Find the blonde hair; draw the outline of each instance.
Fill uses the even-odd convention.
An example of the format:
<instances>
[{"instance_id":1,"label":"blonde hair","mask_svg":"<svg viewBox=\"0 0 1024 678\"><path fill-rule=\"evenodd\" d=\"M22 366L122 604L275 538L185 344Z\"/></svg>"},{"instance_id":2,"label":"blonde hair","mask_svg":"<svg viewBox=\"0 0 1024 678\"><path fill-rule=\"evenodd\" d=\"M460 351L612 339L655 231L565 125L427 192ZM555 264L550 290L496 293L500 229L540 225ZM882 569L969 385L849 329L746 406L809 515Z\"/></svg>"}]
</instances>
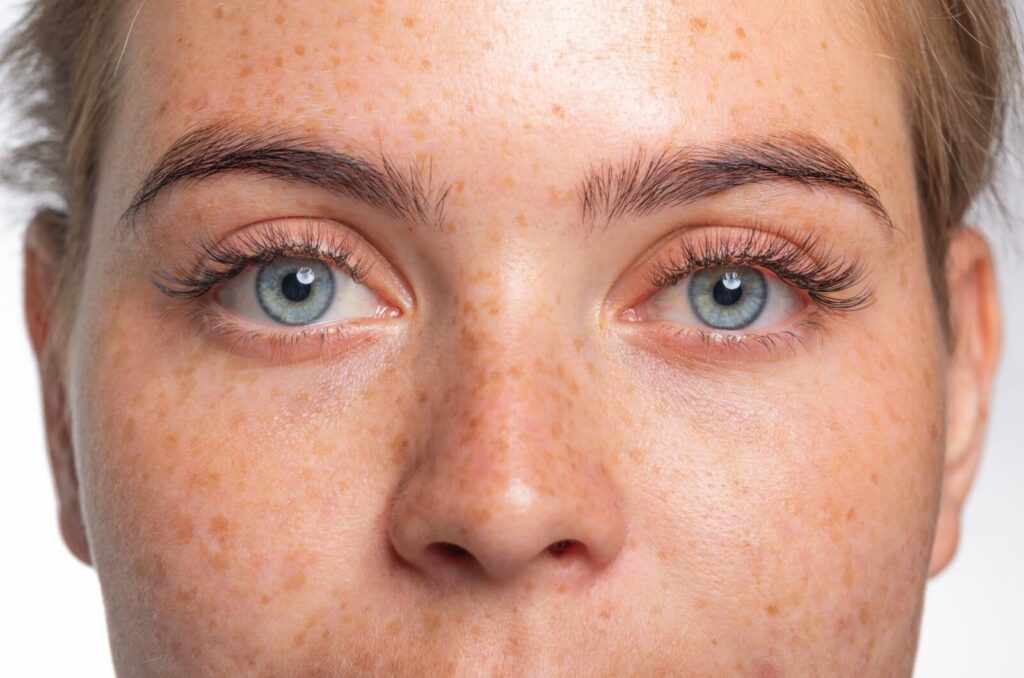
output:
<instances>
[{"instance_id":1,"label":"blonde hair","mask_svg":"<svg viewBox=\"0 0 1024 678\"><path fill-rule=\"evenodd\" d=\"M1009 102L1017 81L1018 52L1014 41L1012 16L1004 0L875 0L866 6L903 67L908 119L913 137L918 190L926 246L937 297L944 298L943 262L947 235L961 223L967 208L991 182L994 161L1002 151ZM128 28L118 0L33 0L2 56L19 94L24 119L42 129L42 137L12 153L7 180L28 190L49 189L61 200L54 216L65 223L59 249L62 298L75 279L84 258L95 189L97 160L117 86L115 67Z\"/></svg>"}]
</instances>

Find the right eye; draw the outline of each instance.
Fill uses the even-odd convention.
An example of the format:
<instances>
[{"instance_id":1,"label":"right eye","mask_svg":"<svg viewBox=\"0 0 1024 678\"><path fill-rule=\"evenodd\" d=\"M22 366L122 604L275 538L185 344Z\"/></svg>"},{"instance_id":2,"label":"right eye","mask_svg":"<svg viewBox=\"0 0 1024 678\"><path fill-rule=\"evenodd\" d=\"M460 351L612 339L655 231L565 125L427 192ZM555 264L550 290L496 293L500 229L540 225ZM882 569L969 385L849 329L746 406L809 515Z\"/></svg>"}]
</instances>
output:
<instances>
[{"instance_id":1,"label":"right eye","mask_svg":"<svg viewBox=\"0 0 1024 678\"><path fill-rule=\"evenodd\" d=\"M381 317L390 313L393 309L368 287L354 280L350 272L341 270L318 259L295 258L282 256L263 266L250 268L224 284L216 293L215 298L224 308L243 319L256 324L296 327L336 323L363 318Z\"/></svg>"}]
</instances>

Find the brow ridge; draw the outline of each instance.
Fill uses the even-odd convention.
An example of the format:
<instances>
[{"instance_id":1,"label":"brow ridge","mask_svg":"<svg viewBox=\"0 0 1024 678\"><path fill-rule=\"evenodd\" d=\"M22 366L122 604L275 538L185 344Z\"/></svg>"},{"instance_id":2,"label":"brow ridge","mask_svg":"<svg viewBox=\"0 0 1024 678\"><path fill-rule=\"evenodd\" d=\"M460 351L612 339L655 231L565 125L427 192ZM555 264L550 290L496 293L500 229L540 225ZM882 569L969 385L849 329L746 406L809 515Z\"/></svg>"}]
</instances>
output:
<instances>
[{"instance_id":1,"label":"brow ridge","mask_svg":"<svg viewBox=\"0 0 1024 678\"><path fill-rule=\"evenodd\" d=\"M777 182L794 182L807 187L841 191L856 198L877 216L889 230L896 227L875 189L869 185L843 155L815 137L804 133L734 139L714 145L690 145L653 152L641 146L623 161L603 163L589 168L578 190L583 216L588 223L603 223L608 225L629 215L645 216L660 210L684 205L746 185Z\"/></svg>"},{"instance_id":2,"label":"brow ridge","mask_svg":"<svg viewBox=\"0 0 1024 678\"><path fill-rule=\"evenodd\" d=\"M189 131L171 145L146 176L120 220L129 224L162 193L181 182L201 180L229 172L244 172L313 185L344 194L404 219L437 228L443 223L450 185L435 185L432 161L424 169L414 162L402 167L380 152L378 160L329 148L311 139L300 136L216 124Z\"/></svg>"}]
</instances>

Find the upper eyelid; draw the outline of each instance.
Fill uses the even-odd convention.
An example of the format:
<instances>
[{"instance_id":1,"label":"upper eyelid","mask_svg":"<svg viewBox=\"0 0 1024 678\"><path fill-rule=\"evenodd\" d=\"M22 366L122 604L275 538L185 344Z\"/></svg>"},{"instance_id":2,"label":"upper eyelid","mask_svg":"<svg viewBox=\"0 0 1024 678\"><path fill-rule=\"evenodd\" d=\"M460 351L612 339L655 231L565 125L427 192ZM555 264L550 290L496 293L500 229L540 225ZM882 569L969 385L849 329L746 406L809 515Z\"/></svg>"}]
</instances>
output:
<instances>
[{"instance_id":1,"label":"upper eyelid","mask_svg":"<svg viewBox=\"0 0 1024 678\"><path fill-rule=\"evenodd\" d=\"M289 219L277 219L244 227L224 238L199 240L195 247L198 252L190 263L175 269L162 268L149 277L151 282L163 293L173 298L191 299L203 296L218 284L237 275L248 267L268 263L278 256L303 256L325 260L345 269L359 282L372 263L363 264L357 235L344 232L336 225L328 225L317 219L297 219L298 225L288 228Z\"/></svg>"},{"instance_id":2,"label":"upper eyelid","mask_svg":"<svg viewBox=\"0 0 1024 678\"><path fill-rule=\"evenodd\" d=\"M866 284L867 268L860 259L838 255L821 244L814 233L807 233L795 240L769 225L757 223L738 226L714 225L693 229L686 229L663 242L660 248L643 260L648 282L659 290L700 269L723 265L752 265L764 268L792 286L804 292L823 309L841 312L856 310L870 304L875 292ZM838 296L859 287L859 292L847 297Z\"/></svg>"}]
</instances>

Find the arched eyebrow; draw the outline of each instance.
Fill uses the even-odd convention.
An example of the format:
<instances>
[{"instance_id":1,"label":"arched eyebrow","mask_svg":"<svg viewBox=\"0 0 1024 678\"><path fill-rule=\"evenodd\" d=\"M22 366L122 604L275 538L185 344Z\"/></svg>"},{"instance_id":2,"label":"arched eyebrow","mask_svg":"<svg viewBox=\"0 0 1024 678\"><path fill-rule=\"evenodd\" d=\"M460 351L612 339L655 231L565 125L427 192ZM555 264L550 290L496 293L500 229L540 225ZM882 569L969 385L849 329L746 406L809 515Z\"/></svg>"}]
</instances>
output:
<instances>
[{"instance_id":1,"label":"arched eyebrow","mask_svg":"<svg viewBox=\"0 0 1024 678\"><path fill-rule=\"evenodd\" d=\"M589 170L578 190L584 218L588 223L610 224L628 215L645 216L660 210L688 204L735 188L758 183L795 182L811 188L837 190L853 196L868 208L890 231L895 229L894 222L882 203L876 190L868 184L840 152L813 136L804 133L737 139L711 145L692 145L651 153L642 147L623 162L598 164Z\"/></svg>"},{"instance_id":2,"label":"arched eyebrow","mask_svg":"<svg viewBox=\"0 0 1024 678\"><path fill-rule=\"evenodd\" d=\"M133 224L137 216L163 192L181 182L199 180L230 172L244 172L312 185L349 196L406 220L433 227L439 226L444 220L445 204L450 186L434 186L432 164L428 162L425 170L415 163L400 168L382 153L376 160L330 148L302 135L280 134L222 125L211 125L187 133L171 145L146 176L120 220L126 226Z\"/></svg>"},{"instance_id":3,"label":"arched eyebrow","mask_svg":"<svg viewBox=\"0 0 1024 678\"><path fill-rule=\"evenodd\" d=\"M878 195L841 153L809 134L792 134L731 140L711 145L689 145L652 153L641 147L623 162L604 162L589 169L578 189L584 222L610 224L629 215L644 216L663 209L685 205L741 186L784 181L795 182L813 188L836 190L852 195L873 212L890 231L896 227ZM349 196L409 221L436 228L443 224L450 184L435 186L431 162L425 172L415 162L402 169L381 152L379 161L333 149L299 135L278 134L213 124L188 133L177 140L148 173L121 219L122 224L131 225L139 213L170 187L187 180L198 180L229 172L246 172L309 184Z\"/></svg>"}]
</instances>

